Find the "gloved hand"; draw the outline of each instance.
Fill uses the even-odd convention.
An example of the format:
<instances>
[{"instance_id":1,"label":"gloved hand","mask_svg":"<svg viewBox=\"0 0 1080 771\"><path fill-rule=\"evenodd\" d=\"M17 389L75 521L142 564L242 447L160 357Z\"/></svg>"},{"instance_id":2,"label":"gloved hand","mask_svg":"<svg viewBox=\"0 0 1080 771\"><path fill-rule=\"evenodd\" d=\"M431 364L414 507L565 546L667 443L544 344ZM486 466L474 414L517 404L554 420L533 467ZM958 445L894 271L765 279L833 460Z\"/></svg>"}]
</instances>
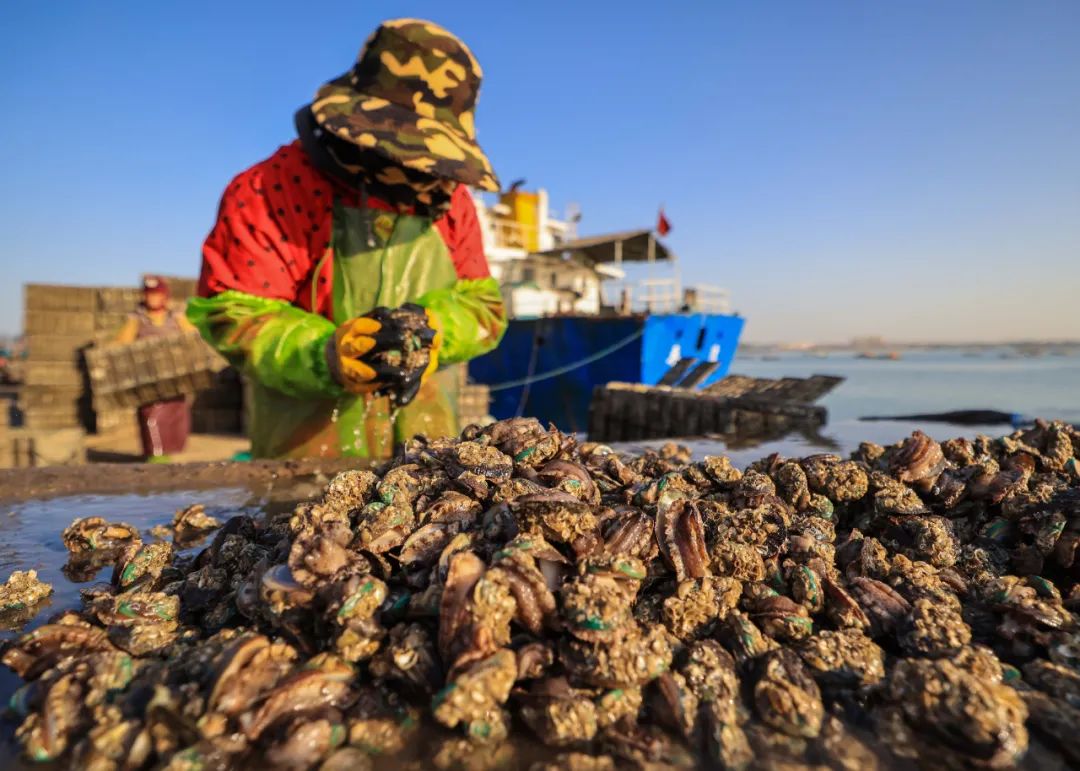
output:
<instances>
[{"instance_id":1,"label":"gloved hand","mask_svg":"<svg viewBox=\"0 0 1080 771\"><path fill-rule=\"evenodd\" d=\"M396 336L391 329L384 329L384 322L389 320L390 310L380 307L363 316L352 319L339 326L327 346L327 360L331 374L348 392L360 394L373 393L402 378L405 374L402 369L376 360L375 354L394 345Z\"/></svg>"},{"instance_id":2,"label":"gloved hand","mask_svg":"<svg viewBox=\"0 0 1080 771\"><path fill-rule=\"evenodd\" d=\"M442 337L433 326L431 318L422 307L412 304L406 304L393 310L380 307L363 316L341 325L328 345L327 356L331 373L348 391L360 394L387 393L397 405L406 404L414 398L422 383L437 366L437 349ZM427 362L422 366L408 366L418 358Z\"/></svg>"},{"instance_id":3,"label":"gloved hand","mask_svg":"<svg viewBox=\"0 0 1080 771\"><path fill-rule=\"evenodd\" d=\"M421 346L427 348L428 360L426 367L407 370L401 387L395 399L396 404L403 405L409 403L414 399L420 388L438 368L439 352L443 338L440 324L437 317L428 310L413 304L403 305L400 310L424 315L424 320L419 330L414 327L413 332Z\"/></svg>"},{"instance_id":4,"label":"gloved hand","mask_svg":"<svg viewBox=\"0 0 1080 771\"><path fill-rule=\"evenodd\" d=\"M439 354L443 341L443 331L441 322L436 314L429 309L425 309L424 311L428 327L434 332L431 343L429 364L422 376L422 381L426 381L438 368Z\"/></svg>"}]
</instances>

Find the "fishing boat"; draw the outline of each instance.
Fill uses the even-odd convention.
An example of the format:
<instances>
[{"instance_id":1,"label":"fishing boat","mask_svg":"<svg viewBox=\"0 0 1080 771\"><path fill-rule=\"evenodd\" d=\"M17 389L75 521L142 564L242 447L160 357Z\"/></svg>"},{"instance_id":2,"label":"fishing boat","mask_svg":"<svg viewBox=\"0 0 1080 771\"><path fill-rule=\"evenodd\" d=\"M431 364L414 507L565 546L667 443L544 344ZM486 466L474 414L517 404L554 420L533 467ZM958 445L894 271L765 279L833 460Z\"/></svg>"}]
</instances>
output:
<instances>
[{"instance_id":1,"label":"fishing boat","mask_svg":"<svg viewBox=\"0 0 1080 771\"><path fill-rule=\"evenodd\" d=\"M551 210L546 190L526 191L519 182L490 202L477 194L476 204L491 272L500 282L510 321L504 341L496 350L469 363L470 379L491 388L491 413L497 420L527 414L572 431L586 431L593 390L613 381L703 388L727 374L736 351L745 320L731 311L728 291L711 285L682 286L675 256L652 228L581 237L576 232L581 213L570 205L560 218Z\"/></svg>"}]
</instances>

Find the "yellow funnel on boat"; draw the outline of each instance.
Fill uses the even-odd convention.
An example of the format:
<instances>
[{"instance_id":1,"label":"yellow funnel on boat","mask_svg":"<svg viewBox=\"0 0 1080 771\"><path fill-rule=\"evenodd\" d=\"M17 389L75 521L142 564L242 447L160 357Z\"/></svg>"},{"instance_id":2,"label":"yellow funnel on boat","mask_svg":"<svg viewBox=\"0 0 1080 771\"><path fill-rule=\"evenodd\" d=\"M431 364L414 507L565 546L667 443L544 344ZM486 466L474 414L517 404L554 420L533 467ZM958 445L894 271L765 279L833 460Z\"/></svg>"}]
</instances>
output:
<instances>
[{"instance_id":1,"label":"yellow funnel on boat","mask_svg":"<svg viewBox=\"0 0 1080 771\"><path fill-rule=\"evenodd\" d=\"M520 246L531 252L539 251L539 194L517 190L513 190L500 195L500 202L509 208L509 219L516 224Z\"/></svg>"}]
</instances>

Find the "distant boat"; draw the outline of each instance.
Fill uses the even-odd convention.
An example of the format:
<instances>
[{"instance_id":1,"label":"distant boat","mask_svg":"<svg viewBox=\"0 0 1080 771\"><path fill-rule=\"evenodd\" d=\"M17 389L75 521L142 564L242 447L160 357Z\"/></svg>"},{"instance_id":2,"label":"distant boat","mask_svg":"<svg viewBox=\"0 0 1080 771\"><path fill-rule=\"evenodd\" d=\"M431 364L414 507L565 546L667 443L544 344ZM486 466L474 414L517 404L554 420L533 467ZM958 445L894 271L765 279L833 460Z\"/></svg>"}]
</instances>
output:
<instances>
[{"instance_id":1,"label":"distant boat","mask_svg":"<svg viewBox=\"0 0 1080 771\"><path fill-rule=\"evenodd\" d=\"M902 357L899 352L894 351L890 352L884 353L866 352L858 352L855 357L856 359L879 360L898 360Z\"/></svg>"},{"instance_id":2,"label":"distant boat","mask_svg":"<svg viewBox=\"0 0 1080 771\"><path fill-rule=\"evenodd\" d=\"M738 347L744 320L732 311L727 291L717 286L683 286L675 266L675 256L650 228L579 238L576 232L580 212L571 209L561 220L552 215L544 189L532 193L514 186L489 206L480 196L475 199L486 254L494 277L500 282L509 325L500 347L469 362L469 375L474 382L491 387L490 414L498 420L526 414L575 432L588 429L590 401L596 388L615 381L656 385L680 364L680 384L693 380L696 387L705 387L726 375ZM627 278L626 267L649 268L650 277L635 282Z\"/></svg>"}]
</instances>

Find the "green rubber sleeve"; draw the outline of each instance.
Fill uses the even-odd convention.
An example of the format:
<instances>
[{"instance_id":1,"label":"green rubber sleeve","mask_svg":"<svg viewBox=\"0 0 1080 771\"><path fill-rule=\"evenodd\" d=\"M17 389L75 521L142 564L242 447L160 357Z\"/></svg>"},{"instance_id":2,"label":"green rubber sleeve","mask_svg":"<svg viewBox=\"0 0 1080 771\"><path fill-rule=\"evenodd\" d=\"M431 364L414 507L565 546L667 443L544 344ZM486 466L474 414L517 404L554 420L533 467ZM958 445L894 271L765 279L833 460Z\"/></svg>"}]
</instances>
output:
<instances>
[{"instance_id":1,"label":"green rubber sleeve","mask_svg":"<svg viewBox=\"0 0 1080 771\"><path fill-rule=\"evenodd\" d=\"M499 343L506 330L507 320L498 282L492 277L480 279L459 279L452 287L428 291L416 301L436 316L442 328L443 340L439 356L440 363L450 364L463 362L493 350Z\"/></svg>"},{"instance_id":2,"label":"green rubber sleeve","mask_svg":"<svg viewBox=\"0 0 1080 771\"><path fill-rule=\"evenodd\" d=\"M306 311L281 300L263 298L232 290L207 298L193 298L188 302L187 317L207 341L246 376L287 395L300 398L334 398L345 395L345 391L331 376L326 359L327 345L335 330L334 324L326 318Z\"/></svg>"}]
</instances>

